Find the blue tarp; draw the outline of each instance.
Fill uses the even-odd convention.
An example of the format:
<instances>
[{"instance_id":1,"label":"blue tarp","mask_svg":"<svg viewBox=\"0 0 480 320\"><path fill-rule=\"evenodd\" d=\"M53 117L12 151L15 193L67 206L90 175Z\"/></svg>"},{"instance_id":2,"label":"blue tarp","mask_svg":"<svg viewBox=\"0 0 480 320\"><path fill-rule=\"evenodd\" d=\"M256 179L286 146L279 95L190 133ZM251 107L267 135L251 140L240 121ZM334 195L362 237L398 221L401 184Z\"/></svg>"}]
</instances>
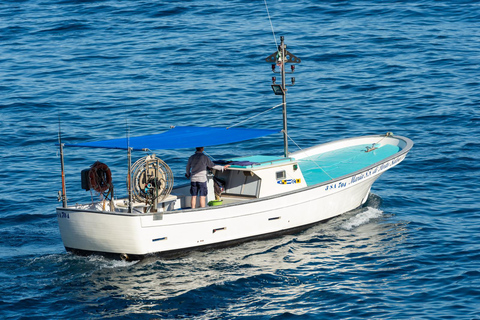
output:
<instances>
[{"instance_id":1,"label":"blue tarp","mask_svg":"<svg viewBox=\"0 0 480 320\"><path fill-rule=\"evenodd\" d=\"M86 147L95 148L126 149L129 147L135 150L151 149L149 150L192 148L203 146L211 146L243 141L281 132L277 130L250 129L236 128L203 127L183 126L177 126L170 130L163 133L129 138L128 144L126 138L99 141L76 144L64 144L68 147Z\"/></svg>"}]
</instances>

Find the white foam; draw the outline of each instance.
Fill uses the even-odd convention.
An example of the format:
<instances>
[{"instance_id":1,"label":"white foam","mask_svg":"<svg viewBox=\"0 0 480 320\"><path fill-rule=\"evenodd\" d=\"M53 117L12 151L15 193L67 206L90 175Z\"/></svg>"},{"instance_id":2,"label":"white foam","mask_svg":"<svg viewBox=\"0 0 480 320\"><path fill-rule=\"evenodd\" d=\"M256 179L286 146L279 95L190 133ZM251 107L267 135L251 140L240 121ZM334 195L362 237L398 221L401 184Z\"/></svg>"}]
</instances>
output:
<instances>
[{"instance_id":1,"label":"white foam","mask_svg":"<svg viewBox=\"0 0 480 320\"><path fill-rule=\"evenodd\" d=\"M376 208L374 208L368 207L366 211L361 212L357 214L342 224L340 227L345 230L349 231L361 225L367 224L370 220L378 218L382 216L383 215L383 211Z\"/></svg>"},{"instance_id":2,"label":"white foam","mask_svg":"<svg viewBox=\"0 0 480 320\"><path fill-rule=\"evenodd\" d=\"M112 260L101 256L93 255L86 257L81 257L83 258L94 264L99 265L97 266L101 269L106 268L121 268L130 266L135 264L139 261L134 261Z\"/></svg>"}]
</instances>

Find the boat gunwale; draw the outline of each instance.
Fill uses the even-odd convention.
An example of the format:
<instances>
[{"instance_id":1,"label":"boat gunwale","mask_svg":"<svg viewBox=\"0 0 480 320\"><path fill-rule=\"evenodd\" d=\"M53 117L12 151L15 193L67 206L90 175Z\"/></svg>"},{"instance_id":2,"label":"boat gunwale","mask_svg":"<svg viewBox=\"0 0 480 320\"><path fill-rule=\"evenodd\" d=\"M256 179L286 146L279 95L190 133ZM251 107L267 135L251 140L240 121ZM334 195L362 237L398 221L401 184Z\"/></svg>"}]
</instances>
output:
<instances>
[{"instance_id":1,"label":"boat gunwale","mask_svg":"<svg viewBox=\"0 0 480 320\"><path fill-rule=\"evenodd\" d=\"M289 154L289 156L294 157L295 154L299 154L307 152L318 148L336 144L343 142L358 140L372 138L391 138L395 139L402 140L406 143L405 147L400 150L389 158L396 155L401 153L410 151L414 144L412 140L408 138L401 136L397 136L393 135L389 136L385 135L370 135L366 136L362 136L347 138L339 140L335 140L303 149L294 152ZM295 158L296 161L303 160Z\"/></svg>"},{"instance_id":2,"label":"boat gunwale","mask_svg":"<svg viewBox=\"0 0 480 320\"><path fill-rule=\"evenodd\" d=\"M355 176L362 172L367 171L391 160L405 155L410 151L414 144L411 139L401 136L370 135L343 139L329 142L298 151L296 153L304 152L312 149L339 143L343 141L348 141L367 138L382 137L388 137L402 140L406 143L405 147L400 150L396 153L373 164L348 174L339 177L335 179L325 181L311 186L307 186L302 188L261 198L257 198L223 205L200 208L176 210L172 210L163 212L135 213L104 211L66 207L68 208L60 207L55 208L58 211L75 211L120 216L135 217L158 216L157 215L187 213L196 212L219 209L265 201L298 193L328 185L350 177Z\"/></svg>"}]
</instances>

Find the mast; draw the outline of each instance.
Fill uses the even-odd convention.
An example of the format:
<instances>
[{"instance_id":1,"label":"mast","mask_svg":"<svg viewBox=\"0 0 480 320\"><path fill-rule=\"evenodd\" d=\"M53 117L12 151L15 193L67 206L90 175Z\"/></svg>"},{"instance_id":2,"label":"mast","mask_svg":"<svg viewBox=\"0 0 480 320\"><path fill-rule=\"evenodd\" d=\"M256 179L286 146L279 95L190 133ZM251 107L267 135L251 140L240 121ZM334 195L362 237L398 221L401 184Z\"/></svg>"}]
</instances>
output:
<instances>
[{"instance_id":1,"label":"mast","mask_svg":"<svg viewBox=\"0 0 480 320\"><path fill-rule=\"evenodd\" d=\"M282 36L279 38L281 39L281 43L279 48L279 52L281 52L282 63L281 64L282 89L283 93L282 97L283 105L282 110L283 108L283 125L284 147L284 157L288 157L288 144L287 123L287 119L286 98L285 75L285 68L286 46L284 43L284 37Z\"/></svg>"},{"instance_id":2,"label":"mast","mask_svg":"<svg viewBox=\"0 0 480 320\"><path fill-rule=\"evenodd\" d=\"M276 83L276 77L272 77L272 85L271 85L275 95L282 95L283 107L283 130L282 130L284 138L284 157L288 157L289 152L288 151L287 107L286 100L287 86L293 86L295 83L295 79L293 76L291 79L291 84L286 84L286 73L293 74L295 70L295 66L291 64L291 72L286 72L285 67L286 63L300 63L301 60L286 50L286 45L284 42L284 38L282 35L280 38L281 42L278 47L278 51L266 58L266 62L272 63L272 72L276 73L280 73L281 77L281 83L279 84ZM276 72L276 66L280 66L280 71Z\"/></svg>"}]
</instances>

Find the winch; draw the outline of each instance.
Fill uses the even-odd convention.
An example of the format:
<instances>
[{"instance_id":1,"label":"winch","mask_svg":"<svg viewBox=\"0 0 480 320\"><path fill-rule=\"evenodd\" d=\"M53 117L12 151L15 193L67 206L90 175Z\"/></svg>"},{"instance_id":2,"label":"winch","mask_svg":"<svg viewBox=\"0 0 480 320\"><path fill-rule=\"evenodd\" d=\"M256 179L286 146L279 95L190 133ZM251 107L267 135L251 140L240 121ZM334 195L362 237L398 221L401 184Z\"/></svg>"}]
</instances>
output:
<instances>
[{"instance_id":1,"label":"winch","mask_svg":"<svg viewBox=\"0 0 480 320\"><path fill-rule=\"evenodd\" d=\"M137 160L132 166L131 173L132 189L134 201L143 202L150 207L150 211L156 212L157 208L157 204L167 197L170 193L172 189L174 180L172 171L168 165L154 154L151 154Z\"/></svg>"}]
</instances>

